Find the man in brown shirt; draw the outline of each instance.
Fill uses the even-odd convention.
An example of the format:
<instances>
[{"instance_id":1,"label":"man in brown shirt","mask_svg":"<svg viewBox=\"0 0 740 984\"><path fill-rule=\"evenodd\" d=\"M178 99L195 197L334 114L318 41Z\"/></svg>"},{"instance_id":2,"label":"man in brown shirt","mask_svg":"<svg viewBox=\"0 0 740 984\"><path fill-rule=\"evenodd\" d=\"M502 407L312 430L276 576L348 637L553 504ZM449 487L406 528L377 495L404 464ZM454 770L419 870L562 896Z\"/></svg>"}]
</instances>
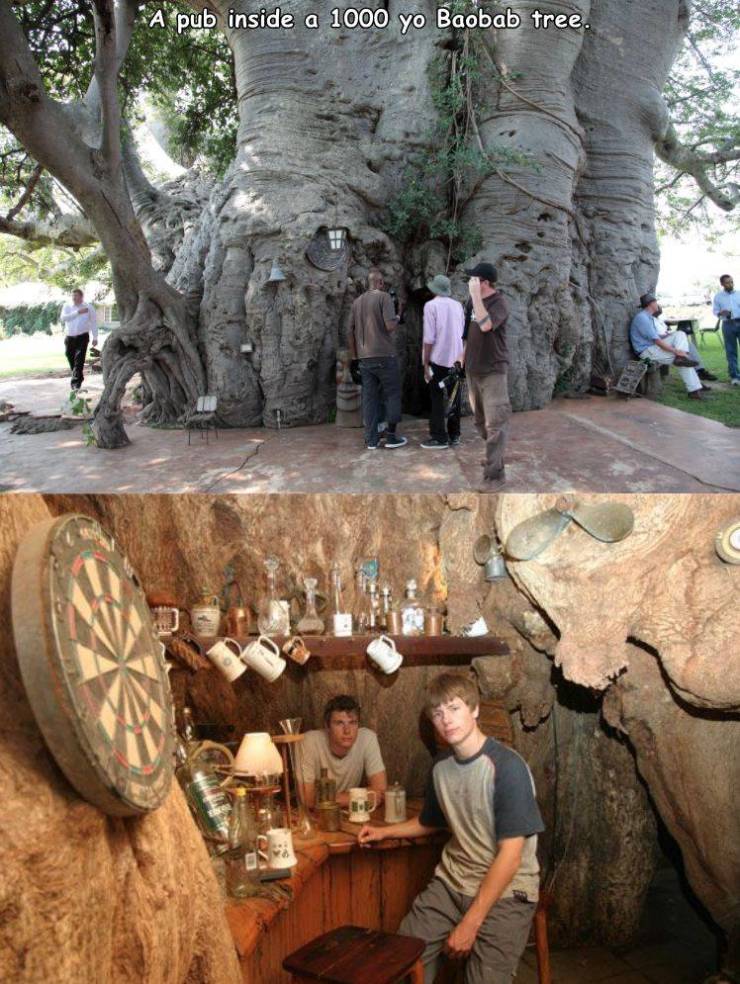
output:
<instances>
[{"instance_id":1,"label":"man in brown shirt","mask_svg":"<svg viewBox=\"0 0 740 984\"><path fill-rule=\"evenodd\" d=\"M378 425L381 419L381 407L385 406L388 427L385 443L385 448L397 448L405 445L408 439L396 434L396 427L401 418L401 386L400 369L395 344L395 335L399 321L391 296L384 289L383 275L378 269L370 269L368 276L369 289L353 302L348 329L348 343L351 359L358 360L362 383L362 406L366 448L373 451L379 447Z\"/></svg>"},{"instance_id":2,"label":"man in brown shirt","mask_svg":"<svg viewBox=\"0 0 740 984\"><path fill-rule=\"evenodd\" d=\"M496 288L497 272L492 263L482 262L465 273L470 276L469 289L472 306L472 316L467 332L464 358L470 401L477 430L486 442L486 456L484 464L484 481L479 491L493 492L502 487L505 481L504 453L511 410L508 393L508 355L506 337L506 327L509 310L507 301Z\"/></svg>"}]
</instances>

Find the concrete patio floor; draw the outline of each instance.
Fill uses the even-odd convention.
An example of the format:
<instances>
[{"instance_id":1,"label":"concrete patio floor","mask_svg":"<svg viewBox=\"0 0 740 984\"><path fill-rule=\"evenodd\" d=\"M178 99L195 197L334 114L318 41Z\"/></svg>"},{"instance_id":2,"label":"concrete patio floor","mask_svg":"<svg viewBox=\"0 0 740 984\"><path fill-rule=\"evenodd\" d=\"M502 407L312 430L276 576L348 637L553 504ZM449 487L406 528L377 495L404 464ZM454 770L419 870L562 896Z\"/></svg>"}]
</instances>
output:
<instances>
[{"instance_id":1,"label":"concrete patio floor","mask_svg":"<svg viewBox=\"0 0 740 984\"><path fill-rule=\"evenodd\" d=\"M360 431L323 425L275 431L262 428L220 431L207 442L195 434L189 448L185 431L152 429L138 424L131 407L127 411L127 431L132 444L116 452L84 447L81 424L71 430L28 436L11 435L9 423L0 424L0 488L7 491L47 491L73 493L209 492L214 493L326 492L349 493L448 493L473 490L480 484L483 443L475 433L470 418L463 419L463 439L459 448L428 452L418 445L428 435L426 420L408 417L398 429L410 439L403 449L366 452ZM581 400L557 400L544 410L513 415L507 457L507 492L569 491L620 492L715 492L740 490L740 430L648 401L593 397ZM26 378L0 381L0 398L39 415L58 412L68 392L66 378ZM86 381L93 404L102 386L100 376Z\"/></svg>"}]
</instances>

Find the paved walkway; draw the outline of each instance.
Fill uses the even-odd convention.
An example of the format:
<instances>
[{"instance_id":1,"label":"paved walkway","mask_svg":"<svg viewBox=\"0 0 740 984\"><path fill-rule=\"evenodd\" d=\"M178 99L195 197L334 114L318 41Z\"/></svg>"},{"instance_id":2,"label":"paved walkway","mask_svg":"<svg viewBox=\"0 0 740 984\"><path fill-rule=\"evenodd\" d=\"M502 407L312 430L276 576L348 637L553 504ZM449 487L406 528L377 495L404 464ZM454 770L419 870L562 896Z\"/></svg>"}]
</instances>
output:
<instances>
[{"instance_id":1,"label":"paved walkway","mask_svg":"<svg viewBox=\"0 0 740 984\"><path fill-rule=\"evenodd\" d=\"M184 431L151 429L137 424L133 408L127 409L127 431L132 443L127 449L108 451L84 447L81 424L72 430L27 436L10 435L10 424L0 424L0 489L21 491L88 492L232 492L449 493L475 489L480 482L483 447L469 418L463 419L463 439L459 448L433 452L418 447L427 434L426 421L409 417L400 428L409 439L408 447L392 451L365 451L360 431L325 425L276 431L259 428L221 431L207 443L195 434L190 448ZM701 492L740 491L740 430L648 401L593 397L585 400L558 400L542 411L516 414L512 419L508 457L506 491L525 492L588 490L598 492ZM0 381L0 397L36 414L57 413L67 394L66 379L51 378ZM102 385L99 376L87 381L93 402Z\"/></svg>"}]
</instances>

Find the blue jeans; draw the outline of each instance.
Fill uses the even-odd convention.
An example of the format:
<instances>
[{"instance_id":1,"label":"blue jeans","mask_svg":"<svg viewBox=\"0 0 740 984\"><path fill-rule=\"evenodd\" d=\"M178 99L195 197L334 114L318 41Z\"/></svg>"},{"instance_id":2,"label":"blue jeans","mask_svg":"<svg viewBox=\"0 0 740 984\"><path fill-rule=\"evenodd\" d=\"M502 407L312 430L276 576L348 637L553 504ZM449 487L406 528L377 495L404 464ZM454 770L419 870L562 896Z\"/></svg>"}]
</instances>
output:
<instances>
[{"instance_id":1,"label":"blue jeans","mask_svg":"<svg viewBox=\"0 0 740 984\"><path fill-rule=\"evenodd\" d=\"M722 330L729 373L731 379L740 379L740 372L738 366L738 348L740 345L740 319L729 319L722 322Z\"/></svg>"},{"instance_id":2,"label":"blue jeans","mask_svg":"<svg viewBox=\"0 0 740 984\"><path fill-rule=\"evenodd\" d=\"M367 358L358 360L362 381L362 405L366 444L373 445L378 443L378 424L381 419L381 407L385 406L385 417L392 432L401 418L401 381L398 359L394 356Z\"/></svg>"}]
</instances>

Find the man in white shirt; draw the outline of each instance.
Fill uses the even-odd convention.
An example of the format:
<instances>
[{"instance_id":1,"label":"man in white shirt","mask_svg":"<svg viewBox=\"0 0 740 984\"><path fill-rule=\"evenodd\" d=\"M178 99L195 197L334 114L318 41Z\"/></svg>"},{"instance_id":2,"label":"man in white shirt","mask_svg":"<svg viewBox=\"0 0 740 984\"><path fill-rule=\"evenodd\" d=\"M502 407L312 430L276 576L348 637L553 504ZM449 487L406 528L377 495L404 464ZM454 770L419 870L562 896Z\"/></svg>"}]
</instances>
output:
<instances>
[{"instance_id":1,"label":"man in white shirt","mask_svg":"<svg viewBox=\"0 0 740 984\"><path fill-rule=\"evenodd\" d=\"M722 329L730 379L732 386L740 386L740 370L738 366L738 348L740 348L740 293L735 291L733 278L729 275L724 275L719 279L723 290L714 297L713 311L715 316L722 320Z\"/></svg>"},{"instance_id":2,"label":"man in white shirt","mask_svg":"<svg viewBox=\"0 0 740 984\"><path fill-rule=\"evenodd\" d=\"M387 784L386 770L381 755L377 736L370 729L359 726L359 703L350 695L339 695L329 700L324 710L324 728L308 731L300 745L300 776L304 804L310 808L315 805L316 784L321 768L327 768L329 775L336 780L337 801L345 807L348 803L348 790L361 786L364 775L368 787L376 792L378 803L382 800Z\"/></svg>"},{"instance_id":3,"label":"man in white shirt","mask_svg":"<svg viewBox=\"0 0 740 984\"><path fill-rule=\"evenodd\" d=\"M95 306L84 303L84 297L82 289L75 289L72 293L72 303L64 305L61 315L61 320L65 328L65 352L72 373L71 390L77 390L81 387L83 380L83 370L87 349L91 335L94 346L97 344L98 336Z\"/></svg>"},{"instance_id":4,"label":"man in white shirt","mask_svg":"<svg viewBox=\"0 0 740 984\"><path fill-rule=\"evenodd\" d=\"M423 314L423 343L422 358L425 382L430 386L430 437L420 445L426 449L444 449L460 444L460 414L454 411L445 418L445 394L440 385L456 363L461 363L463 358L463 334L465 317L462 304L451 297L451 284L448 277L439 274L426 284L435 297L425 304Z\"/></svg>"}]
</instances>

